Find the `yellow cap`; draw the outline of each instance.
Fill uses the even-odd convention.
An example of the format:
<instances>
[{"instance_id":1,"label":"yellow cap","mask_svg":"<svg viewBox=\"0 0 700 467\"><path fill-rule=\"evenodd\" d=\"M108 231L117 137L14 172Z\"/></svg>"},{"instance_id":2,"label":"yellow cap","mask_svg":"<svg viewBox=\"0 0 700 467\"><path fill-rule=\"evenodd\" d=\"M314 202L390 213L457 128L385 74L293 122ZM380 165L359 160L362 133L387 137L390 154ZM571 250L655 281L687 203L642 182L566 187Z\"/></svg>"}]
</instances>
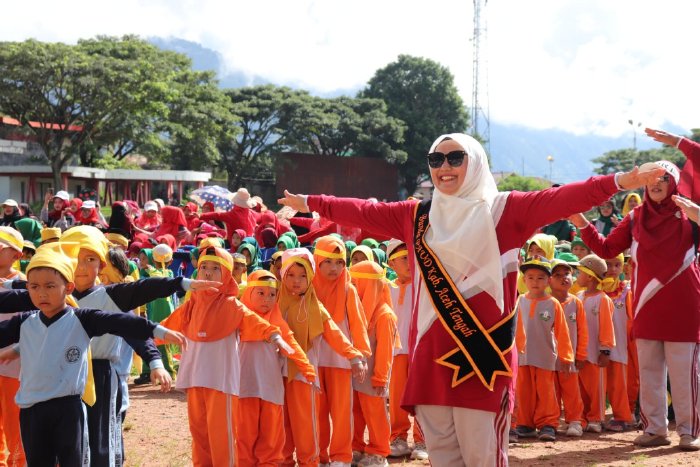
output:
<instances>
[{"instance_id":1,"label":"yellow cap","mask_svg":"<svg viewBox=\"0 0 700 467\"><path fill-rule=\"evenodd\" d=\"M121 246L128 249L129 243L129 239L124 236L120 234L116 233L106 233L105 236L108 241L112 244Z\"/></svg>"},{"instance_id":2,"label":"yellow cap","mask_svg":"<svg viewBox=\"0 0 700 467\"><path fill-rule=\"evenodd\" d=\"M75 242L79 244L81 249L86 249L91 251L97 255L103 263L107 263L107 257L109 249L109 244L103 233L95 227L91 226L77 226L71 228L63 233L61 237L61 242Z\"/></svg>"},{"instance_id":3,"label":"yellow cap","mask_svg":"<svg viewBox=\"0 0 700 467\"><path fill-rule=\"evenodd\" d=\"M75 242L54 242L40 246L30 261L26 271L27 276L31 270L38 268L48 268L53 269L60 273L68 282L74 282L74 272L77 265L77 259L79 251L81 247L79 243Z\"/></svg>"},{"instance_id":4,"label":"yellow cap","mask_svg":"<svg viewBox=\"0 0 700 467\"><path fill-rule=\"evenodd\" d=\"M42 242L47 242L45 241L56 239L54 240L59 240L61 236L61 229L56 227L46 227L41 230L41 238Z\"/></svg>"},{"instance_id":5,"label":"yellow cap","mask_svg":"<svg viewBox=\"0 0 700 467\"><path fill-rule=\"evenodd\" d=\"M16 250L21 253L24 246L24 240L20 232L19 232L13 228L5 226L0 226L0 243L10 247Z\"/></svg>"}]
</instances>

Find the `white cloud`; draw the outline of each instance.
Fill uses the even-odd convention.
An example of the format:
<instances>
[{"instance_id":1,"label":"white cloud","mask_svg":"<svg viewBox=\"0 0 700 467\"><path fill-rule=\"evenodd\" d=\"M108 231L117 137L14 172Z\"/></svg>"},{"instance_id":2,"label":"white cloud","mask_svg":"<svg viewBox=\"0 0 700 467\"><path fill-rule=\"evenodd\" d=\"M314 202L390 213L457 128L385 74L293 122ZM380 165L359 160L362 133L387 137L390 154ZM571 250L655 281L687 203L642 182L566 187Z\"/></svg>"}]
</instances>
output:
<instances>
[{"instance_id":1,"label":"white cloud","mask_svg":"<svg viewBox=\"0 0 700 467\"><path fill-rule=\"evenodd\" d=\"M23 40L30 37L50 41L76 42L77 38L134 33L143 36L178 37L196 42L220 52L228 70L242 71L278 83L291 83L320 92L361 87L380 68L404 53L432 58L450 68L466 104L471 103L472 55L470 40L472 29L472 2L465 0L406 1L382 0L264 0L252 2L219 0L125 0L118 2L75 0L69 5L41 0L29 3L13 2L3 6L3 27L0 40ZM697 35L695 22L700 14L700 2L668 1L541 0L531 3L513 0L490 0L483 13L489 37L484 46L484 57L488 62L488 85L491 119L539 128L557 128L577 133L616 135L629 131L628 118L654 125L672 123L688 129L699 125L698 112L700 101L694 89L699 66L693 60Z\"/></svg>"}]
</instances>

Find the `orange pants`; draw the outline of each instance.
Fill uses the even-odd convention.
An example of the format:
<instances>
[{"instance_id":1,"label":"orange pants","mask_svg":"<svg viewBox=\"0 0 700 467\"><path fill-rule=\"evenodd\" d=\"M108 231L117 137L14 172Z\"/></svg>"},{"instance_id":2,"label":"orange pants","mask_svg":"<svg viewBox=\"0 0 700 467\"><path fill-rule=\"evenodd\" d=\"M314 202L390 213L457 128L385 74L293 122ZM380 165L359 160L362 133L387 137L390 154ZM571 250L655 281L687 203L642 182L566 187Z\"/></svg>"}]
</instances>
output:
<instances>
[{"instance_id":1,"label":"orange pants","mask_svg":"<svg viewBox=\"0 0 700 467\"><path fill-rule=\"evenodd\" d=\"M15 402L15 396L19 388L19 380L15 378L0 376L0 424L5 437L0 437L4 442L4 445L0 445L1 450L0 455L0 465L7 465L11 467L18 466L24 466L26 461L21 440L19 417L19 408ZM9 456L5 458L6 448L9 452Z\"/></svg>"},{"instance_id":2,"label":"orange pants","mask_svg":"<svg viewBox=\"0 0 700 467\"><path fill-rule=\"evenodd\" d=\"M545 426L557 427L560 413L554 390L555 371L543 369L528 365L519 366L516 383L517 415L517 424L539 429Z\"/></svg>"},{"instance_id":3,"label":"orange pants","mask_svg":"<svg viewBox=\"0 0 700 467\"><path fill-rule=\"evenodd\" d=\"M354 432L352 442L352 450L374 455L378 455L386 457L390 454L390 423L386 405L387 400L383 397L370 396L361 392L354 391L353 411L354 419ZM365 428L367 428L369 433L369 442L365 444L364 437Z\"/></svg>"},{"instance_id":4,"label":"orange pants","mask_svg":"<svg viewBox=\"0 0 700 467\"><path fill-rule=\"evenodd\" d=\"M351 463L352 459L352 450L351 446L352 440L352 377L351 370L347 369L326 367L319 367L318 372L321 389L318 416L320 463L329 463L333 461ZM332 432L329 420L329 415L332 420Z\"/></svg>"},{"instance_id":5,"label":"orange pants","mask_svg":"<svg viewBox=\"0 0 700 467\"><path fill-rule=\"evenodd\" d=\"M312 466L316 467L319 463L318 433L317 426L318 418L317 409L319 402L319 393L312 385L296 380L289 381L285 380L285 395L284 418L285 440L283 451L284 460L282 465L295 466L293 455L296 450L296 462L299 467Z\"/></svg>"},{"instance_id":6,"label":"orange pants","mask_svg":"<svg viewBox=\"0 0 700 467\"><path fill-rule=\"evenodd\" d=\"M627 387L627 365L619 362L611 361L605 369L606 377L605 376L606 394L611 406L614 420L628 422L632 421L632 416L630 411Z\"/></svg>"},{"instance_id":7,"label":"orange pants","mask_svg":"<svg viewBox=\"0 0 700 467\"><path fill-rule=\"evenodd\" d=\"M583 367L579 372L579 379L581 394L586 422L595 422L599 423L604 421L605 407L605 391L604 387L605 377L605 371L596 364L586 361Z\"/></svg>"},{"instance_id":8,"label":"orange pants","mask_svg":"<svg viewBox=\"0 0 700 467\"><path fill-rule=\"evenodd\" d=\"M573 372L569 373L562 371L556 371L555 383L558 399L563 402L565 423L570 423L576 421L584 422L583 411L583 404L581 398L579 383L578 372Z\"/></svg>"},{"instance_id":9,"label":"orange pants","mask_svg":"<svg viewBox=\"0 0 700 467\"><path fill-rule=\"evenodd\" d=\"M639 373L639 365L636 344L635 340L631 340L628 346L627 382L628 399L630 408L630 413L635 414L636 405L639 395L640 384Z\"/></svg>"},{"instance_id":10,"label":"orange pants","mask_svg":"<svg viewBox=\"0 0 700 467\"><path fill-rule=\"evenodd\" d=\"M189 426L192 437L192 461L194 466L232 466L237 465L236 433L236 424L238 417L238 397L208 388L196 387L187 389L187 403Z\"/></svg>"},{"instance_id":11,"label":"orange pants","mask_svg":"<svg viewBox=\"0 0 700 467\"><path fill-rule=\"evenodd\" d=\"M284 423L283 406L279 405L257 398L239 398L238 405L238 453L239 467L277 467L283 460L282 450L284 443Z\"/></svg>"},{"instance_id":12,"label":"orange pants","mask_svg":"<svg viewBox=\"0 0 700 467\"><path fill-rule=\"evenodd\" d=\"M401 401L407 381L408 371L408 355L396 355L393 360L389 390L390 399L389 404L389 408L391 427L391 441L397 438L408 439L408 432L411 427L411 423L408 412L401 408ZM413 429L413 437L414 443L424 443L424 438L417 419L414 416Z\"/></svg>"}]
</instances>

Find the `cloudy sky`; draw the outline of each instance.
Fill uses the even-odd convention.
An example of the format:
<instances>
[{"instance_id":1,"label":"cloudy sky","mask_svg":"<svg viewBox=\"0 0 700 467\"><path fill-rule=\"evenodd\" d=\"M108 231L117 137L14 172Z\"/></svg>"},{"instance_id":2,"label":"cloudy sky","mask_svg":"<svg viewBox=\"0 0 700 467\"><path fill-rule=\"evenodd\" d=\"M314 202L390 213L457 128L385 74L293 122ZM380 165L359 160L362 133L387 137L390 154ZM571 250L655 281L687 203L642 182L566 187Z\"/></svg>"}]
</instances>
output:
<instances>
[{"instance_id":1,"label":"cloudy sky","mask_svg":"<svg viewBox=\"0 0 700 467\"><path fill-rule=\"evenodd\" d=\"M349 0L124 0L116 1L75 0L64 2L37 0L30 2L7 2L2 5L3 26L0 41L20 41L31 37L47 41L75 42L78 38L132 33L144 36L177 37L197 42L221 53L227 71L241 71L280 84L291 84L321 93L362 87L376 70L403 53L431 58L450 68L466 104L471 103L473 4L471 0ZM579 134L618 136L629 131L629 118L651 126L672 124L685 129L700 127L700 99L697 89L699 65L697 55L700 2L689 1L607 0L489 0L481 14L487 31L482 53L488 72L488 100L491 119L506 124L517 124L540 129L555 128Z\"/></svg>"}]
</instances>

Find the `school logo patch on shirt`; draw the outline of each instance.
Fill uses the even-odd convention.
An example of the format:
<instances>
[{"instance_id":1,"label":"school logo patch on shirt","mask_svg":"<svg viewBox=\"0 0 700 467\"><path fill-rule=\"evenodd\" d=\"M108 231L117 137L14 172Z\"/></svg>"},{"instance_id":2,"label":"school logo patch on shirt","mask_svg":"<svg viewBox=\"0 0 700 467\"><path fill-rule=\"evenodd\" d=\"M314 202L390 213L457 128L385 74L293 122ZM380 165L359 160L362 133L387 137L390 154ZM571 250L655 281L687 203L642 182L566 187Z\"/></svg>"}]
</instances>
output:
<instances>
[{"instance_id":1,"label":"school logo patch on shirt","mask_svg":"<svg viewBox=\"0 0 700 467\"><path fill-rule=\"evenodd\" d=\"M574 322L576 322L576 312L571 312L568 317L569 321Z\"/></svg>"},{"instance_id":2,"label":"school logo patch on shirt","mask_svg":"<svg viewBox=\"0 0 700 467\"><path fill-rule=\"evenodd\" d=\"M615 303L615 307L619 309L623 308L624 304L624 302L618 301L616 302Z\"/></svg>"},{"instance_id":3,"label":"school logo patch on shirt","mask_svg":"<svg viewBox=\"0 0 700 467\"><path fill-rule=\"evenodd\" d=\"M65 353L65 358L68 363L74 363L80 360L81 355L81 351L78 347L74 346L71 346L73 347L68 348Z\"/></svg>"},{"instance_id":4,"label":"school logo patch on shirt","mask_svg":"<svg viewBox=\"0 0 700 467\"><path fill-rule=\"evenodd\" d=\"M551 318L551 313L547 310L543 311L542 310L539 314L540 319L544 321L549 321Z\"/></svg>"}]
</instances>

